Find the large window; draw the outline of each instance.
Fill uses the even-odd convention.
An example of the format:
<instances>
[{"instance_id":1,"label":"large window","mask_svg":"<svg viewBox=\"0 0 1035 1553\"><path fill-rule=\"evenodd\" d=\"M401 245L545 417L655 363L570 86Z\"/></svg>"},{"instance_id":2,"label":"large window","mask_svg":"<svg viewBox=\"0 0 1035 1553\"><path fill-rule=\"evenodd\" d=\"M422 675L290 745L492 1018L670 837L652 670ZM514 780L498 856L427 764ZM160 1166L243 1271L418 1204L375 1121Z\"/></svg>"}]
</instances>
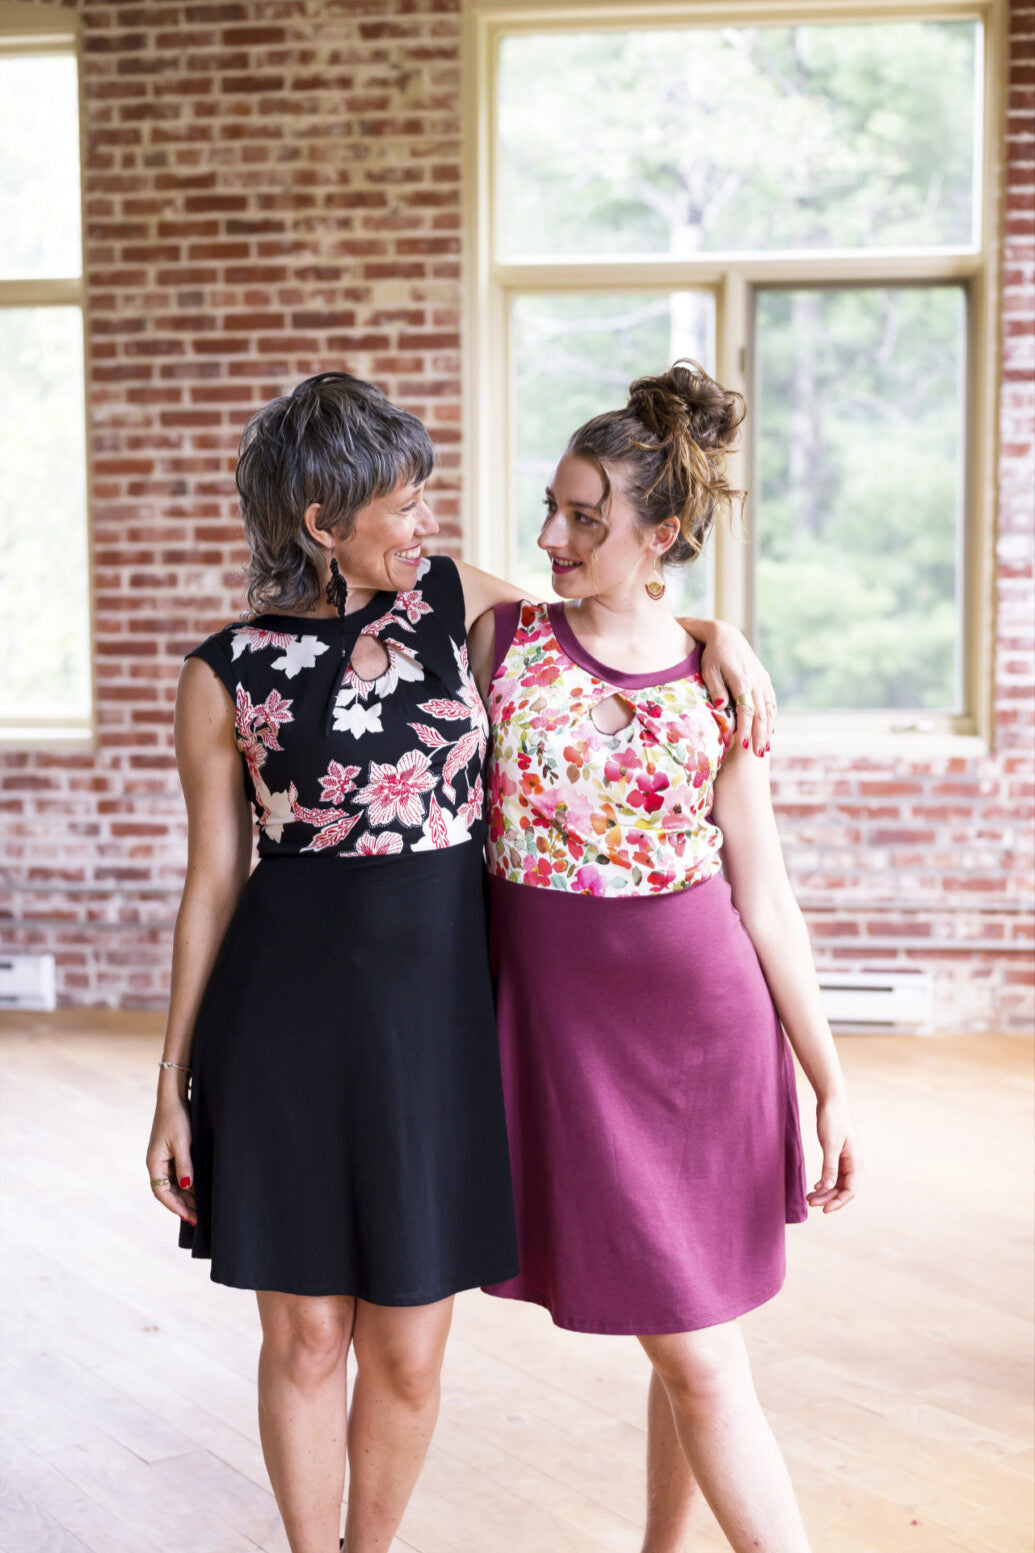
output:
<instances>
[{"instance_id":1,"label":"large window","mask_svg":"<svg viewBox=\"0 0 1035 1553\"><path fill-rule=\"evenodd\" d=\"M472 241L470 522L480 559L542 595L550 586L536 548L543 487L569 433L588 416L621 404L631 378L691 355L749 398L749 417L735 475L749 491L744 527L718 533L694 571L672 578L683 606L698 614L713 609L747 628L771 669L786 715L847 734L931 737L978 733L982 709L983 571L991 520L987 439L991 356L988 317L1001 6L946 4L898 8L893 20L859 3L801 22L786 5L709 12L650 3L565 5L468 0L468 61L471 81Z\"/></svg>"},{"instance_id":2,"label":"large window","mask_svg":"<svg viewBox=\"0 0 1035 1553\"><path fill-rule=\"evenodd\" d=\"M82 739L90 734L92 706L89 600L78 80L76 44L67 15L38 5L0 7L0 618L7 647L0 687L0 738L9 741Z\"/></svg>"}]
</instances>

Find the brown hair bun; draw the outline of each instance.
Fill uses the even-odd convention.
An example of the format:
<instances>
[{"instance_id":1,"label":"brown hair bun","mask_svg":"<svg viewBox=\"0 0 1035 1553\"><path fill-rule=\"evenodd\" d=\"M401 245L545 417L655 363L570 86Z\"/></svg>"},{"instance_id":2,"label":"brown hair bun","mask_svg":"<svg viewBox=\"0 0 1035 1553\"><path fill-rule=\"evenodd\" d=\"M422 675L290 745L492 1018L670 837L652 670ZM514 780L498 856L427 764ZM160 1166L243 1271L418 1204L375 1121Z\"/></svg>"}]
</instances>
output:
<instances>
[{"instance_id":1,"label":"brown hair bun","mask_svg":"<svg viewBox=\"0 0 1035 1553\"><path fill-rule=\"evenodd\" d=\"M681 532L665 555L666 565L690 562L702 549L717 514L729 510L746 493L732 489L726 477L726 461L746 412L743 396L718 384L697 362L683 358L659 376L641 377L631 385L626 407L594 418L571 436L567 451L592 461L604 480L606 504L611 494L608 467L618 468L642 526L649 531L670 516L677 516Z\"/></svg>"}]
</instances>

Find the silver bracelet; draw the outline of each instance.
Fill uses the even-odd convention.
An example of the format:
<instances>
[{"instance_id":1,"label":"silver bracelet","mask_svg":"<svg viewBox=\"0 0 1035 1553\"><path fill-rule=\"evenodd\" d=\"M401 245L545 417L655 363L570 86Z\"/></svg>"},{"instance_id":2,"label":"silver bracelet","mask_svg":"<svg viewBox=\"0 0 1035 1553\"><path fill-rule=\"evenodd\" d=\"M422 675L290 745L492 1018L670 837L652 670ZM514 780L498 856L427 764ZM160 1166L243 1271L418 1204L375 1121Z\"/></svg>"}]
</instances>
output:
<instances>
[{"instance_id":1,"label":"silver bracelet","mask_svg":"<svg viewBox=\"0 0 1035 1553\"><path fill-rule=\"evenodd\" d=\"M175 1069L183 1072L189 1075L192 1073L192 1068L175 1062L162 1059L164 1060L159 1060L158 1065L160 1069Z\"/></svg>"}]
</instances>

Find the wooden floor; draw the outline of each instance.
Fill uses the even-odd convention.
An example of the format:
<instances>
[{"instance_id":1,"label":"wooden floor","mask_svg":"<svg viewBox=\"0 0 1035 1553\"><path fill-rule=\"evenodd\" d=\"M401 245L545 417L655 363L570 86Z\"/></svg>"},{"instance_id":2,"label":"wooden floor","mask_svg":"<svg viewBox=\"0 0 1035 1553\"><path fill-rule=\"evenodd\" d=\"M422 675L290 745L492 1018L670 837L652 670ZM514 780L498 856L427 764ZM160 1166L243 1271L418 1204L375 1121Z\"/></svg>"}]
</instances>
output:
<instances>
[{"instance_id":1,"label":"wooden floor","mask_svg":"<svg viewBox=\"0 0 1035 1553\"><path fill-rule=\"evenodd\" d=\"M789 1230L790 1274L782 1296L744 1321L762 1394L798 1486L817 1553L1030 1553L1033 1546L1031 1168L1032 1050L1019 1038L914 1039L865 1036L841 1040L870 1169L862 1199L845 1214ZM174 1224L151 1203L143 1163L158 1040L147 1015L126 1035L124 1020L5 1017L1 1044L4 1194L2 1401L0 1408L0 1553L286 1553L256 1438L254 1389L257 1325L252 1296L211 1285L205 1268L174 1249ZM433 1553L636 1553L640 1545L645 1365L635 1341L559 1333L540 1310L469 1294L460 1298L446 1368L441 1426L395 1548ZM704 1514L691 1548L720 1549L727 1544Z\"/></svg>"}]
</instances>

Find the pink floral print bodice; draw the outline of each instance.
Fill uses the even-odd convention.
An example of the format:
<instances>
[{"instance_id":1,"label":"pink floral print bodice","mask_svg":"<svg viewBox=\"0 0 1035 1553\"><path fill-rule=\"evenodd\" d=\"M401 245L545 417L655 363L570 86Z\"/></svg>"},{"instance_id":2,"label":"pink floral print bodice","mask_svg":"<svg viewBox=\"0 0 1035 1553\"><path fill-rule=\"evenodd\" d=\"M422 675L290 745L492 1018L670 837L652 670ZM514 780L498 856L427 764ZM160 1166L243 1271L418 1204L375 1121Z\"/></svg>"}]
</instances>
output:
<instances>
[{"instance_id":1,"label":"pink floral print bodice","mask_svg":"<svg viewBox=\"0 0 1035 1553\"><path fill-rule=\"evenodd\" d=\"M708 878L720 868L721 834L710 818L715 780L733 733L731 710L713 707L699 672L699 649L675 669L655 675L622 675L598 663L580 646L559 605L522 604L513 637L494 674L488 695L491 726L488 786L488 860L491 873L512 882L598 896L650 895L681 890ZM592 716L594 707L616 695L632 715L629 725L613 735L601 732ZM513 611L497 610L497 634L513 627Z\"/></svg>"},{"instance_id":2,"label":"pink floral print bodice","mask_svg":"<svg viewBox=\"0 0 1035 1553\"><path fill-rule=\"evenodd\" d=\"M483 833L483 765L489 724L468 663L462 586L454 562L438 556L422 562L415 588L398 594L378 593L365 607L340 619L268 614L227 626L193 651L219 675L235 705L235 735L258 825L260 857L323 852L343 858L385 859L406 852L432 851L472 841L480 846ZM378 678L366 680L355 674L349 659L359 635L374 637L387 653L387 666Z\"/></svg>"}]
</instances>

